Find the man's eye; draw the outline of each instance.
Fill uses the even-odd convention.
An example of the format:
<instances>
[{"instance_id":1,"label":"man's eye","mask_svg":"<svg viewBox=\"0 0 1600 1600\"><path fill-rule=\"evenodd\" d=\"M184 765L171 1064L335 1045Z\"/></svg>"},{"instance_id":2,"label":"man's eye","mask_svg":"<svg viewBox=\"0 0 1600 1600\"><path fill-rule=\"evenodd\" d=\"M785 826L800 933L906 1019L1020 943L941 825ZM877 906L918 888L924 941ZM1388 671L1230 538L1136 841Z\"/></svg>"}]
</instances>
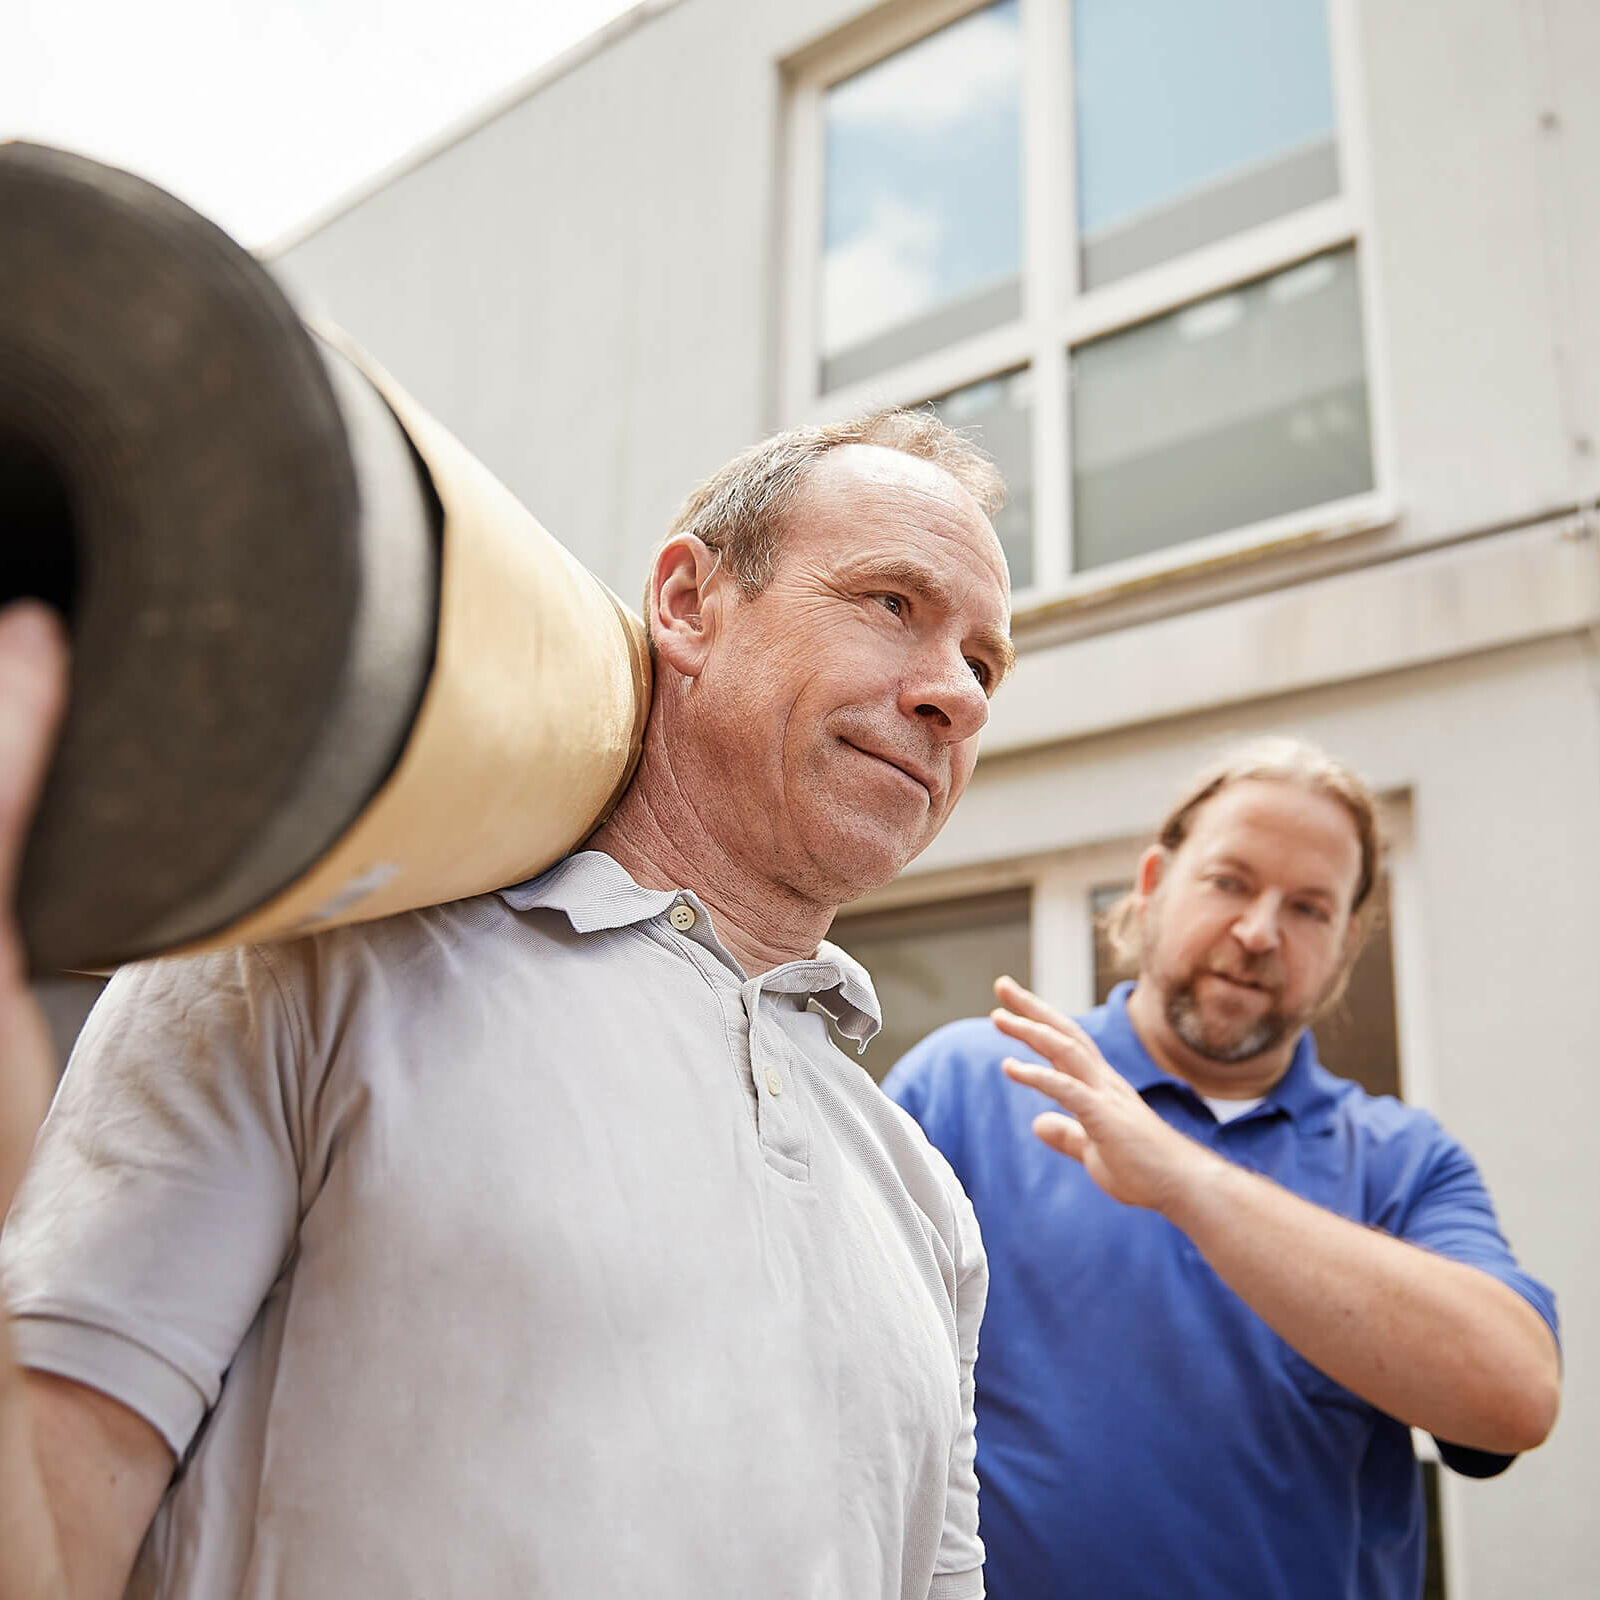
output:
<instances>
[{"instance_id":1,"label":"man's eye","mask_svg":"<svg viewBox=\"0 0 1600 1600\"><path fill-rule=\"evenodd\" d=\"M887 610L896 616L903 615L905 607L904 600L900 596L892 594L880 594L873 597Z\"/></svg>"},{"instance_id":2,"label":"man's eye","mask_svg":"<svg viewBox=\"0 0 1600 1600\"><path fill-rule=\"evenodd\" d=\"M992 675L987 665L982 661L967 657L967 663L978 683L987 691L992 680Z\"/></svg>"},{"instance_id":3,"label":"man's eye","mask_svg":"<svg viewBox=\"0 0 1600 1600\"><path fill-rule=\"evenodd\" d=\"M1316 902L1301 902L1295 907L1300 913L1316 921L1325 923L1330 920L1330 915L1326 907Z\"/></svg>"}]
</instances>

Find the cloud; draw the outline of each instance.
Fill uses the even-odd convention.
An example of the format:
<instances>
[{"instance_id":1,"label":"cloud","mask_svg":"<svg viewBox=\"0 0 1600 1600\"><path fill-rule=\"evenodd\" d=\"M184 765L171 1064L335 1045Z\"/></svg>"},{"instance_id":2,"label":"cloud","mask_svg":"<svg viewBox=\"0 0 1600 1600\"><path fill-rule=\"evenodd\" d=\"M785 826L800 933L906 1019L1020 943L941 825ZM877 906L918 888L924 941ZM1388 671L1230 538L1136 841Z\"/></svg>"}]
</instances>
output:
<instances>
[{"instance_id":1,"label":"cloud","mask_svg":"<svg viewBox=\"0 0 1600 1600\"><path fill-rule=\"evenodd\" d=\"M886 195L876 200L868 223L843 244L829 251L823 262L823 349L830 356L899 324L936 305L943 297L934 266L938 260L945 224L934 209L914 207L897 198Z\"/></svg>"},{"instance_id":2,"label":"cloud","mask_svg":"<svg viewBox=\"0 0 1600 1600\"><path fill-rule=\"evenodd\" d=\"M829 127L851 130L885 124L911 133L939 131L997 103L1016 102L1020 93L1020 43L1015 8L1007 5L998 15L993 8L951 25L836 86L826 97Z\"/></svg>"}]
</instances>

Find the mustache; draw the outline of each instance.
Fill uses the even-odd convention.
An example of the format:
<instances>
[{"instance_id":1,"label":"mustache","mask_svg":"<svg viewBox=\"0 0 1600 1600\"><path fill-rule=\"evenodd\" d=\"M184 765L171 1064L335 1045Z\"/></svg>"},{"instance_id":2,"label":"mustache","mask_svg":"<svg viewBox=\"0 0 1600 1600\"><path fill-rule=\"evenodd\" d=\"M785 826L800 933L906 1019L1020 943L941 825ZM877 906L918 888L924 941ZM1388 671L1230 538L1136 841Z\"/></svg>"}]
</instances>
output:
<instances>
[{"instance_id":1,"label":"mustache","mask_svg":"<svg viewBox=\"0 0 1600 1600\"><path fill-rule=\"evenodd\" d=\"M1267 989L1276 989L1282 987L1284 975L1281 959L1273 952L1254 953L1246 951L1214 959L1207 963L1209 970L1226 978Z\"/></svg>"}]
</instances>

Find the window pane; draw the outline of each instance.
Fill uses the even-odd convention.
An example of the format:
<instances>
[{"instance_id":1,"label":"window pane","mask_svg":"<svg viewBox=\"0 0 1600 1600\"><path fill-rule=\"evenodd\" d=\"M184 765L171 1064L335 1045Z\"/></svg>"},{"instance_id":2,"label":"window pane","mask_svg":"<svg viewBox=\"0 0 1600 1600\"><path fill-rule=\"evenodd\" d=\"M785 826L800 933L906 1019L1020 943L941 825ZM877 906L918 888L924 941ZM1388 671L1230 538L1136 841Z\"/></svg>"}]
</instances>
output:
<instances>
[{"instance_id":1,"label":"window pane","mask_svg":"<svg viewBox=\"0 0 1600 1600\"><path fill-rule=\"evenodd\" d=\"M1031 441L1032 376L1025 367L957 390L930 403L943 421L966 434L994 459L1007 483L1006 503L993 521L1007 560L1013 592L1029 587L1034 582L1034 540Z\"/></svg>"},{"instance_id":2,"label":"window pane","mask_svg":"<svg viewBox=\"0 0 1600 1600\"><path fill-rule=\"evenodd\" d=\"M1374 1095L1400 1095L1400 1069L1387 877L1380 877L1372 892L1376 927L1358 957L1344 997L1313 1026L1320 1061L1330 1072L1352 1079ZM1094 925L1094 965L1095 1005L1102 1004L1116 983L1129 974L1119 968L1104 929L1104 917L1132 886L1125 883L1096 888L1090 896Z\"/></svg>"},{"instance_id":3,"label":"window pane","mask_svg":"<svg viewBox=\"0 0 1600 1600\"><path fill-rule=\"evenodd\" d=\"M830 89L825 96L825 169L821 387L829 390L1016 317L1020 308L1020 59L1017 0L1003 0L943 29Z\"/></svg>"},{"instance_id":4,"label":"window pane","mask_svg":"<svg viewBox=\"0 0 1600 1600\"><path fill-rule=\"evenodd\" d=\"M1073 61L1082 285L1091 288L1336 194L1339 186L1325 0L1074 0Z\"/></svg>"},{"instance_id":5,"label":"window pane","mask_svg":"<svg viewBox=\"0 0 1600 1600\"><path fill-rule=\"evenodd\" d=\"M1075 568L1087 569L1367 490L1373 485L1360 303L1354 252L1346 248L1076 349L1071 360Z\"/></svg>"},{"instance_id":6,"label":"window pane","mask_svg":"<svg viewBox=\"0 0 1600 1600\"><path fill-rule=\"evenodd\" d=\"M963 1017L985 1014L994 1007L993 978L1007 972L1025 984L1031 983L1029 936L1030 893L1025 889L900 910L843 917L828 937L864 964L873 978L885 1023L860 1060L879 1081L903 1054L935 1028ZM854 1058L855 1043L836 1035L835 1042Z\"/></svg>"}]
</instances>

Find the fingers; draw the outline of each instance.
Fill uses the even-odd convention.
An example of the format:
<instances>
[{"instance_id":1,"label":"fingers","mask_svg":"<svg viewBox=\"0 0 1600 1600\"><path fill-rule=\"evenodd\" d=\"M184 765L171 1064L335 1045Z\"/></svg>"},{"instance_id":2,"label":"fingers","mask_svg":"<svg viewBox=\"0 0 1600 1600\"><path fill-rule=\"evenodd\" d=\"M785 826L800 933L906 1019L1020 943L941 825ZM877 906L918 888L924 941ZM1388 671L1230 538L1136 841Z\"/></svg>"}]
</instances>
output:
<instances>
[{"instance_id":1,"label":"fingers","mask_svg":"<svg viewBox=\"0 0 1600 1600\"><path fill-rule=\"evenodd\" d=\"M1001 1063L1002 1069L1013 1081L1044 1093L1075 1115L1088 1108L1093 1102L1093 1091L1078 1078L1043 1065L1008 1057Z\"/></svg>"},{"instance_id":2,"label":"fingers","mask_svg":"<svg viewBox=\"0 0 1600 1600\"><path fill-rule=\"evenodd\" d=\"M1063 1155L1081 1163L1086 1157L1089 1146L1088 1136L1080 1123L1070 1117L1057 1113L1042 1113L1032 1122L1032 1131L1041 1142Z\"/></svg>"},{"instance_id":3,"label":"fingers","mask_svg":"<svg viewBox=\"0 0 1600 1600\"><path fill-rule=\"evenodd\" d=\"M29 602L0 610L0 1217L5 1212L25 1164L34 1133L47 1105L54 1082L54 1053L45 1020L26 985L23 952L10 913L11 896L27 827L48 763L52 738L65 698L66 647L61 628L47 608Z\"/></svg>"},{"instance_id":4,"label":"fingers","mask_svg":"<svg viewBox=\"0 0 1600 1600\"><path fill-rule=\"evenodd\" d=\"M995 980L994 989L1002 1007L990 1015L1002 1030L1028 1043L1053 1060L1056 1056L1040 1047L1038 1040L1055 1034L1073 1053L1072 1065L1065 1067L1092 1081L1099 1081L1112 1071L1102 1058L1097 1046L1078 1022L1057 1010L1007 975ZM1025 1035L1016 1024L1019 1020L1035 1030L1043 1027L1048 1033L1030 1032Z\"/></svg>"},{"instance_id":5,"label":"fingers","mask_svg":"<svg viewBox=\"0 0 1600 1600\"><path fill-rule=\"evenodd\" d=\"M1091 1040L1078 1029L1069 1034L1049 1024L1032 1020L1005 1009L991 1011L991 1019L1002 1032L1028 1046L1058 1070L1089 1084L1103 1084L1112 1072Z\"/></svg>"},{"instance_id":6,"label":"fingers","mask_svg":"<svg viewBox=\"0 0 1600 1600\"><path fill-rule=\"evenodd\" d=\"M1003 975L994 980L994 991L1002 1006L1008 1010L1055 1028L1059 1031L1068 1032L1075 1026L1069 1018L1044 1001L1009 975Z\"/></svg>"}]
</instances>

